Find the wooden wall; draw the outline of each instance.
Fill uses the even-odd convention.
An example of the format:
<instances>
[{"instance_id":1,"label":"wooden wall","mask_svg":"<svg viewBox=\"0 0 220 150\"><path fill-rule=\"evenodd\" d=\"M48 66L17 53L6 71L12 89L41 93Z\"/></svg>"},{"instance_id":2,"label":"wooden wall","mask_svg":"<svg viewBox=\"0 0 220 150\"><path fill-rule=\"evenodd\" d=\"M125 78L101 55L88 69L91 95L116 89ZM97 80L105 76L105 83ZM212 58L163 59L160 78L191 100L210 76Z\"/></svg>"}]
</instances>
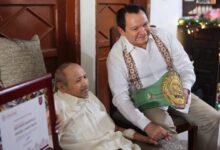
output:
<instances>
[{"instance_id":1,"label":"wooden wall","mask_svg":"<svg viewBox=\"0 0 220 150\"><path fill-rule=\"evenodd\" d=\"M48 72L54 73L57 66L63 62L70 61L79 63L80 61L79 20L79 0L21 0L0 0L0 36L8 38L16 38L29 40L34 34L38 34L40 39L41 43L42 50L46 66Z\"/></svg>"}]
</instances>

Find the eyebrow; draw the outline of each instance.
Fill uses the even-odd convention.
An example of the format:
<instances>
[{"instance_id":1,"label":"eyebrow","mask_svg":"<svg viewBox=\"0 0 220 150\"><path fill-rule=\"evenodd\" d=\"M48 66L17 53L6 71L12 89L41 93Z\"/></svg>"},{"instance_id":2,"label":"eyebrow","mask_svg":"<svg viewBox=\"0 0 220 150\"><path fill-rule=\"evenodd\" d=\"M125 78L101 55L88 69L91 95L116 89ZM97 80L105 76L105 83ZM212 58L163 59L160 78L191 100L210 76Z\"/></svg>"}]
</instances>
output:
<instances>
[{"instance_id":1,"label":"eyebrow","mask_svg":"<svg viewBox=\"0 0 220 150\"><path fill-rule=\"evenodd\" d=\"M147 21L145 22L141 25L141 26L149 24L149 22ZM131 28L135 28L140 27L136 25L134 26L128 27Z\"/></svg>"},{"instance_id":2,"label":"eyebrow","mask_svg":"<svg viewBox=\"0 0 220 150\"><path fill-rule=\"evenodd\" d=\"M137 26L133 26L129 27L130 29L137 28L139 27Z\"/></svg>"},{"instance_id":3,"label":"eyebrow","mask_svg":"<svg viewBox=\"0 0 220 150\"><path fill-rule=\"evenodd\" d=\"M78 76L76 76L76 79L85 78L83 77L88 75L85 73L85 74Z\"/></svg>"}]
</instances>

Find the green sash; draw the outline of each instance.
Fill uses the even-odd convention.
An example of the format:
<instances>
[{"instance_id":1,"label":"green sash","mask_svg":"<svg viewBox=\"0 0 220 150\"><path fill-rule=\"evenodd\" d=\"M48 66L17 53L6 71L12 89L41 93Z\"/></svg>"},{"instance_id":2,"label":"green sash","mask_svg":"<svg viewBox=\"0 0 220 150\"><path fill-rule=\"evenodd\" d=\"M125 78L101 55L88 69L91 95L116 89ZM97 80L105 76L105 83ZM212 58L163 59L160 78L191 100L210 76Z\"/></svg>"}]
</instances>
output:
<instances>
[{"instance_id":1,"label":"green sash","mask_svg":"<svg viewBox=\"0 0 220 150\"><path fill-rule=\"evenodd\" d=\"M127 52L126 48L123 53L123 54L128 71L131 85L133 86L135 90L131 91L130 94L132 100L134 104L140 111L144 111L147 109L164 106L171 106L175 108L182 109L186 108L185 107L186 101L184 96L182 83L180 79L179 75L173 68L173 66L172 59L168 50L164 43L161 41L159 37L151 31L151 34L153 37L157 46L167 65L168 72L165 73L157 82L152 85L148 87L144 88L140 80L133 58L132 58L130 53L127 53Z\"/></svg>"}]
</instances>

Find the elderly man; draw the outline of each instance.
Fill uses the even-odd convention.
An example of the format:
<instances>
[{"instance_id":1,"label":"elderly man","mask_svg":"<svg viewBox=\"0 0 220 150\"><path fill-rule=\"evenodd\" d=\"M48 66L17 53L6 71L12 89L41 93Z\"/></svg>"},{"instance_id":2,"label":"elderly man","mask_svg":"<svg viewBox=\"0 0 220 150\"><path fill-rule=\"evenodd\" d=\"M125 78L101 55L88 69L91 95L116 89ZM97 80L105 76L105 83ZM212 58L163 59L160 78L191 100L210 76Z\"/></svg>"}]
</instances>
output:
<instances>
[{"instance_id":1,"label":"elderly man","mask_svg":"<svg viewBox=\"0 0 220 150\"><path fill-rule=\"evenodd\" d=\"M144 131L153 139L158 141L163 138L169 133L176 134L175 127L171 118L167 111L168 107L168 103L164 103L167 101L160 101L160 99L166 99L172 97L171 102L179 98L181 103L175 106L185 108L184 113L180 112L175 113L182 116L192 123L198 125L198 150L204 150L208 149L217 150L217 143L219 127L220 114L213 108L191 93L191 88L195 81L195 76L193 66L179 41L168 33L162 30L155 28L150 28L145 9L137 5L128 5L117 12L117 21L118 29L121 35L120 39L115 43L110 52L107 61L108 77L110 86L113 96L113 103L122 114L126 118L135 125ZM165 78L175 72L175 78L166 78L176 82L165 82ZM155 103L151 103L151 109L149 104L153 99ZM162 80L165 84L161 84ZM145 92L148 94L141 94Z\"/></svg>"},{"instance_id":2,"label":"elderly man","mask_svg":"<svg viewBox=\"0 0 220 150\"><path fill-rule=\"evenodd\" d=\"M150 143L157 144L157 142L151 139L146 136L141 135L137 133L131 129L123 129L116 126L107 113L103 105L88 89L88 80L85 72L82 67L77 64L71 63L67 63L60 66L56 71L55 75L56 85L59 91L54 95L57 114L62 118L64 125L60 132L60 143L61 147L65 150L105 150L115 150L119 149L128 150L138 150L141 148L137 145L132 143L129 139L137 141L144 143ZM124 138L127 137L128 139Z\"/></svg>"}]
</instances>

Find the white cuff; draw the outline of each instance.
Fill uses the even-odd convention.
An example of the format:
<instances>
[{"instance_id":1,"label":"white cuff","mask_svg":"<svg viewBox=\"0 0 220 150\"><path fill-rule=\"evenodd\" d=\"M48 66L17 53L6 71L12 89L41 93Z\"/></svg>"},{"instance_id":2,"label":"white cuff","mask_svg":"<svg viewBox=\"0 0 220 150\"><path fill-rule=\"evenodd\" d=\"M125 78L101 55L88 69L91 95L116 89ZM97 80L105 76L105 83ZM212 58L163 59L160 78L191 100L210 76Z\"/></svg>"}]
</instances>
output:
<instances>
[{"instance_id":1,"label":"white cuff","mask_svg":"<svg viewBox=\"0 0 220 150\"><path fill-rule=\"evenodd\" d=\"M144 131L144 129L146 126L147 125L152 121L148 120L145 116L143 117L139 120L138 119L137 124L138 128L139 128Z\"/></svg>"},{"instance_id":2,"label":"white cuff","mask_svg":"<svg viewBox=\"0 0 220 150\"><path fill-rule=\"evenodd\" d=\"M134 138L135 130L133 129L127 129L122 132L123 136L127 138L132 140Z\"/></svg>"},{"instance_id":3,"label":"white cuff","mask_svg":"<svg viewBox=\"0 0 220 150\"><path fill-rule=\"evenodd\" d=\"M192 85L191 83L183 83L183 88L185 88L191 91Z\"/></svg>"}]
</instances>

